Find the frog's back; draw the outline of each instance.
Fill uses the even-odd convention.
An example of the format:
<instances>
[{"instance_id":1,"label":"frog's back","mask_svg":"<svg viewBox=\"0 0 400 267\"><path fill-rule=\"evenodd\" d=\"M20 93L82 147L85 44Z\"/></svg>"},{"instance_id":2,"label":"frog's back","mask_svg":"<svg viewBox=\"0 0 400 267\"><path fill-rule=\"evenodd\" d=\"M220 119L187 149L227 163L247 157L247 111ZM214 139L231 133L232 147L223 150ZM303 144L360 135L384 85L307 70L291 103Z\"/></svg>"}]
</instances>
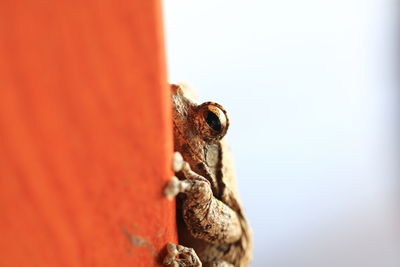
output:
<instances>
[{"instance_id":1,"label":"frog's back","mask_svg":"<svg viewBox=\"0 0 400 267\"><path fill-rule=\"evenodd\" d=\"M234 173L232 154L229 148L224 139L221 141L222 163L222 168L224 173L224 177L223 182L225 185L221 196L221 200L237 213L239 217L242 230L242 235L240 239L236 242L232 244L228 244L231 246L229 251L226 255L229 260L227 261L234 263L234 266L243 267L247 267L252 259L252 234L251 229L248 223L244 214L243 208L240 202L239 194L237 190L235 172Z\"/></svg>"}]
</instances>

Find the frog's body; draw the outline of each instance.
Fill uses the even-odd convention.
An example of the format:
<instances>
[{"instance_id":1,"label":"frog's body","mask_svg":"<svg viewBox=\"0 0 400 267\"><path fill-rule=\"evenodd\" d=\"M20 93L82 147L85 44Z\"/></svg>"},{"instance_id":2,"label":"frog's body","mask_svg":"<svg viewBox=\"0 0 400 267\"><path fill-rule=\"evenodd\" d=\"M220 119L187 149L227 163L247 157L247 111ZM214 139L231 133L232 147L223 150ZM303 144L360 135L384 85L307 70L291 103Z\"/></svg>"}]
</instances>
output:
<instances>
[{"instance_id":1,"label":"frog's body","mask_svg":"<svg viewBox=\"0 0 400 267\"><path fill-rule=\"evenodd\" d=\"M247 267L251 258L251 241L250 230L243 213L237 194L230 152L223 138L229 125L228 117L222 106L212 102L208 102L198 105L186 87L179 85L171 85L172 96L174 127L174 149L181 153L185 163L177 175L180 180L171 181L168 189L175 188L175 194L182 192L177 201L177 209L179 241L181 245L193 248L202 263L192 262L186 259L185 253L171 252L171 248L165 262L166 265L176 266L204 266L224 266Z\"/></svg>"}]
</instances>

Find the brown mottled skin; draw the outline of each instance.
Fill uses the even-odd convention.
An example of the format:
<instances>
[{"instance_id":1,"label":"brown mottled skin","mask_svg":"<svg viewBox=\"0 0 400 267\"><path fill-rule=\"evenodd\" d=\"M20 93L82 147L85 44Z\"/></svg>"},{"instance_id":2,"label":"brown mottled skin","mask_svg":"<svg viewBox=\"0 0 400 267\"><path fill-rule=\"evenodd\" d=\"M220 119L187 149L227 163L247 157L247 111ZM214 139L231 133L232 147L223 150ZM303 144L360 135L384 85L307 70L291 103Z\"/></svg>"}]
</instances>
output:
<instances>
[{"instance_id":1,"label":"brown mottled skin","mask_svg":"<svg viewBox=\"0 0 400 267\"><path fill-rule=\"evenodd\" d=\"M177 197L177 212L179 239L180 245L193 248L204 266L248 267L251 257L251 234L238 199L230 152L223 138L229 125L229 121L225 111L219 104L208 102L198 105L190 94L191 90L181 85L171 85L173 110L174 132L174 149L182 154L184 161L188 163L191 170L182 171L176 174L181 181L185 180L189 187ZM207 123L204 118L209 111L218 115L222 128L215 131ZM181 266L190 266L182 264Z\"/></svg>"}]
</instances>

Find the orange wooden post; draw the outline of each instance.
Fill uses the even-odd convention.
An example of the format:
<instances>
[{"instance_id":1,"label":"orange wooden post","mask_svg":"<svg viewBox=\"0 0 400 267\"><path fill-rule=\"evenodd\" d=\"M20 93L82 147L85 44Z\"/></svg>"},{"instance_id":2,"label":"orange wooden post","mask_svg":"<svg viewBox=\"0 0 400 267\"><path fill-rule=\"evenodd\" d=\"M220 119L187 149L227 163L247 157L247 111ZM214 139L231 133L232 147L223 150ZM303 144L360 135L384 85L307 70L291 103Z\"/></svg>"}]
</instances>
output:
<instances>
[{"instance_id":1,"label":"orange wooden post","mask_svg":"<svg viewBox=\"0 0 400 267\"><path fill-rule=\"evenodd\" d=\"M0 4L0 261L0 267L71 266L160 266L166 241L176 241L174 203L165 199L161 191L171 175L172 137L169 92L166 81L160 0L82 1L67 0L55 1L2 0Z\"/></svg>"}]
</instances>

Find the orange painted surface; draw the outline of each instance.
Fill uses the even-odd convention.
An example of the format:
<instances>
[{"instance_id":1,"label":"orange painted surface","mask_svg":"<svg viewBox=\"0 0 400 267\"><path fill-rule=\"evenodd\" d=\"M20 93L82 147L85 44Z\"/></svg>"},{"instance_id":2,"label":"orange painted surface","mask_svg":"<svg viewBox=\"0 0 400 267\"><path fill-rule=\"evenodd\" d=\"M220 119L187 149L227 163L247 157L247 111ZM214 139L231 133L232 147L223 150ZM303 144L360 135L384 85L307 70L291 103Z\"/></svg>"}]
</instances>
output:
<instances>
[{"instance_id":1,"label":"orange painted surface","mask_svg":"<svg viewBox=\"0 0 400 267\"><path fill-rule=\"evenodd\" d=\"M72 266L159 266L166 241L176 241L174 203L165 199L161 191L171 175L172 138L169 96L166 79L160 0L84 1L67 0L55 1L3 0L0 5L0 267Z\"/></svg>"}]
</instances>

